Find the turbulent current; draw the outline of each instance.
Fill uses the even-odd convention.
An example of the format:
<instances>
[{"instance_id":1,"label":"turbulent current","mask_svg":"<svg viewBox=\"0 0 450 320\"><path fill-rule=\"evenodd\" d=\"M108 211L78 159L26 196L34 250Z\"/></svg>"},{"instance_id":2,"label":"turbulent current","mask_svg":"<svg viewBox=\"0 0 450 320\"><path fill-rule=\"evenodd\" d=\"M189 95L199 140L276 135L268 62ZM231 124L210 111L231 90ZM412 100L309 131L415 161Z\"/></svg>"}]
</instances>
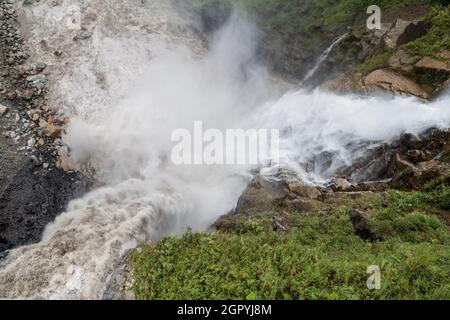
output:
<instances>
[{"instance_id":1,"label":"turbulent current","mask_svg":"<svg viewBox=\"0 0 450 320\"><path fill-rule=\"evenodd\" d=\"M192 31L190 15L181 13L168 5L168 1L97 1L78 0L68 2L42 1L21 9L20 17L24 34L35 56L47 63L51 104L72 118L64 138L71 151L73 160L80 169L95 168L97 187L84 197L71 202L66 211L48 226L40 243L16 249L10 252L0 269L0 298L94 299L101 297L108 276L123 253L145 241L155 241L169 234L180 233L190 226L195 230L207 230L213 221L233 208L257 168L253 166L177 166L170 161L171 133L178 128L192 129L195 120L201 120L207 128L268 128L281 130L281 159L263 170L268 173L279 165L289 166L304 180L311 183L322 183L331 176L332 172L306 172L301 164L324 151L333 152L335 164L350 163L357 155L347 146L364 141L390 141L405 131L418 132L431 126L450 126L450 98L445 96L429 104L410 98L343 96L318 90L311 92L286 86L283 82L272 77L253 57L258 34L253 26L236 15L216 34L207 47ZM80 12L81 28L75 28L77 21L67 20L71 12Z\"/></svg>"}]
</instances>

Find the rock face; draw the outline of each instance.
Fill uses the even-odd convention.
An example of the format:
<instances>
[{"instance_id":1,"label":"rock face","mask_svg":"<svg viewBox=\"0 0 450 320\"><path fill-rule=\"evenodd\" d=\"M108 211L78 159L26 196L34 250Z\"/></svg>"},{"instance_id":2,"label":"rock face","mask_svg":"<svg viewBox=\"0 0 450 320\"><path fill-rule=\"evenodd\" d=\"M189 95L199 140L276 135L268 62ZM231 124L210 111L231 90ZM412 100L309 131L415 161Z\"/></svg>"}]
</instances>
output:
<instances>
[{"instance_id":1,"label":"rock face","mask_svg":"<svg viewBox=\"0 0 450 320\"><path fill-rule=\"evenodd\" d=\"M377 147L367 151L366 155L354 162L352 166L343 168L337 173L356 183L363 190L370 189L374 187L378 188L380 184L369 184L361 185L363 182L384 180L386 182L381 183L381 187L386 187L390 186L402 190L420 190L431 180L445 173L449 168L448 161L443 161L437 162L441 159L448 160L450 153L450 130L431 129L418 136L404 133L400 139L389 145L383 144Z\"/></svg>"},{"instance_id":2,"label":"rock face","mask_svg":"<svg viewBox=\"0 0 450 320\"><path fill-rule=\"evenodd\" d=\"M446 62L437 60L430 57L423 57L415 66L415 68L420 71L423 71L446 72L450 73L450 62Z\"/></svg>"},{"instance_id":3,"label":"rock face","mask_svg":"<svg viewBox=\"0 0 450 320\"><path fill-rule=\"evenodd\" d=\"M219 219L214 225L219 230L227 230L230 221L240 220L238 219L250 220L262 213L275 214L274 218L272 222L274 230L281 231L286 231L289 227L289 215L279 209L283 207L295 208L296 211L306 215L315 211L320 205L320 200L321 192L314 186L301 182L294 172L280 168L280 172L274 176L268 177L257 175L248 186L239 199L235 210Z\"/></svg>"},{"instance_id":4,"label":"rock face","mask_svg":"<svg viewBox=\"0 0 450 320\"><path fill-rule=\"evenodd\" d=\"M294 199L301 198L308 202L311 200L315 200L319 197L320 193L315 187L302 182L296 177L294 173L283 173L275 177L267 178L260 175L256 176L239 199L236 207L235 214L244 214L250 216L256 213L266 211L271 211L278 205L283 202L289 201ZM294 205L300 205L298 202Z\"/></svg>"},{"instance_id":5,"label":"rock face","mask_svg":"<svg viewBox=\"0 0 450 320\"><path fill-rule=\"evenodd\" d=\"M442 175L449 167L444 165L439 165L437 161L433 160L419 163L417 166L406 160L397 154L393 161L392 160L390 171L393 177L392 179L391 186L401 190L421 190L426 184Z\"/></svg>"},{"instance_id":6,"label":"rock face","mask_svg":"<svg viewBox=\"0 0 450 320\"><path fill-rule=\"evenodd\" d=\"M385 34L384 41L388 48L395 48L403 44L407 43L425 35L428 27L425 23L417 21L408 21L400 19L397 19L395 25Z\"/></svg>"},{"instance_id":7,"label":"rock face","mask_svg":"<svg viewBox=\"0 0 450 320\"><path fill-rule=\"evenodd\" d=\"M377 70L369 74L364 80L364 84L368 89L378 88L386 90L399 95L412 95L416 96L420 98L427 99L430 97L430 93L428 92L421 86L412 80L396 73L394 71L386 69L381 70Z\"/></svg>"},{"instance_id":8,"label":"rock face","mask_svg":"<svg viewBox=\"0 0 450 320\"><path fill-rule=\"evenodd\" d=\"M42 233L47 224L53 221L55 217L63 211L70 200L83 194L87 187L87 180L79 173L69 173L56 167L57 151L63 144L60 138L64 123L48 105L45 71L47 64L36 61L39 57L31 58L21 36L20 27L15 10L17 4L12 1L0 1L0 73L0 253L18 246L35 243L41 240ZM49 134L46 127L40 126L52 118L53 131Z\"/></svg>"},{"instance_id":9,"label":"rock face","mask_svg":"<svg viewBox=\"0 0 450 320\"><path fill-rule=\"evenodd\" d=\"M281 184L266 179L262 176L256 176L247 188L239 199L237 204L236 211L237 214L246 214L250 215L258 212L271 209L275 201L280 201L284 199L287 194L283 188Z\"/></svg>"}]
</instances>

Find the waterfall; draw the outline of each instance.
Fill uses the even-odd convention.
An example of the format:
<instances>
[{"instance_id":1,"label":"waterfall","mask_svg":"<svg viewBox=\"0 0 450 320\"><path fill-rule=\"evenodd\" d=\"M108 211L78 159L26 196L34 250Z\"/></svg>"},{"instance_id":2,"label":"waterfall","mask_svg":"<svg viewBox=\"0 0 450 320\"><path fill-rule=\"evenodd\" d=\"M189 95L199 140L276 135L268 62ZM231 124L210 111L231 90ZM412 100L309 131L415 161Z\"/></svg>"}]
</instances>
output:
<instances>
[{"instance_id":1,"label":"waterfall","mask_svg":"<svg viewBox=\"0 0 450 320\"><path fill-rule=\"evenodd\" d=\"M239 17L233 17L214 38L208 51L201 47L201 42L189 33L185 23L160 1L93 1L75 0L70 2L89 7L83 12L96 12L96 20L86 28L93 33L85 40L74 43L64 27L56 31L40 17L55 14L62 8L53 6L51 1L42 1L27 9L31 35L30 43L58 72L50 81L50 103L61 107L61 111L72 116L65 141L72 151L72 158L79 167L88 162L95 167L100 185L82 198L72 201L65 212L48 226L40 243L12 250L0 267L0 298L95 299L101 297L104 283L123 253L146 241L156 241L170 234L180 234L190 227L196 230L206 230L217 218L233 209L255 170L266 169L253 166L177 166L168 160L172 145L170 134L177 128L191 128L195 120L201 120L208 128L273 128L282 131L280 161L272 166L289 166L305 180L320 183L325 177L308 173L300 165L320 152L329 151L336 155L335 163L349 163L355 156L347 145L364 140L390 141L405 131L418 132L430 126L450 126L450 100L448 96L427 105L414 98L399 97L393 98L341 96L319 90L308 92L302 89L280 95L265 67L255 64L255 27ZM65 56L57 58L43 51L39 43L44 38L49 46L64 48ZM313 74L344 35L335 41L319 60L309 77Z\"/></svg>"},{"instance_id":2,"label":"waterfall","mask_svg":"<svg viewBox=\"0 0 450 320\"><path fill-rule=\"evenodd\" d=\"M320 56L312 69L310 69L304 78L300 83L300 87L301 86L314 76L323 63L325 62L329 55L338 44L346 37L348 33L345 33L345 34L335 39L332 43Z\"/></svg>"}]
</instances>

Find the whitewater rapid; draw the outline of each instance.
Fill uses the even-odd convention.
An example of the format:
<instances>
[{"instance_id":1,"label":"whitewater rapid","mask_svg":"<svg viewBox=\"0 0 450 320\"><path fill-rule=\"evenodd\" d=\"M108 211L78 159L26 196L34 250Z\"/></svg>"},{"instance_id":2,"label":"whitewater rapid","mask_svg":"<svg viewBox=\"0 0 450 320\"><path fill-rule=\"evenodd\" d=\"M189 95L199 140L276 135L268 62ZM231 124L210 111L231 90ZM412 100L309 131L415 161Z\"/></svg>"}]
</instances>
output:
<instances>
[{"instance_id":1,"label":"whitewater rapid","mask_svg":"<svg viewBox=\"0 0 450 320\"><path fill-rule=\"evenodd\" d=\"M305 182L320 183L332 176L333 170L344 164L349 164L357 155L347 146L364 141L391 141L405 131L417 133L431 126L450 127L450 95L426 104L414 98L344 96L318 90L312 91L283 89L253 57L258 34L253 25L236 16L215 36L207 51L202 41L189 32L189 22L161 1L123 1L119 2L71 1L80 5L88 23L84 31L92 32L89 37L74 44L66 34L79 31L66 30L63 25L56 28L38 17L45 14L64 14L64 4L54 7L46 0L25 9L30 43L35 45L36 54L48 58L51 82L50 100L72 118L64 139L78 168L95 167L99 186L84 197L72 201L65 212L48 226L40 243L12 250L0 268L0 298L96 299L101 297L105 282L121 255L128 249L147 241L155 241L169 234L180 234L190 227L196 230L207 230L217 218L233 209L255 170L263 169L265 173L280 166L290 166ZM257 128L279 129L281 133L281 160L267 168L251 166L178 166L170 162L171 134L177 128L191 129L195 120L202 120L205 127L223 130L227 128ZM327 172L307 172L301 165L324 151L334 154L333 164ZM64 56L58 59L48 53L58 48L63 48ZM43 38L47 42L48 52L39 44Z\"/></svg>"}]
</instances>

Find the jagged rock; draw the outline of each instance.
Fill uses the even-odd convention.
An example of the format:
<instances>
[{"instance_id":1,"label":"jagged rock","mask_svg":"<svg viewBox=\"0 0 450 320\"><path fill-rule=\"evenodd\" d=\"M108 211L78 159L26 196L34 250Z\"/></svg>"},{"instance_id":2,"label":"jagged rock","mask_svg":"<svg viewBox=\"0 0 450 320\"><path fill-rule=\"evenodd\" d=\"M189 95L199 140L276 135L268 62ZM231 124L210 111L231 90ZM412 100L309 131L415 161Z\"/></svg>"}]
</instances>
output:
<instances>
[{"instance_id":1,"label":"jagged rock","mask_svg":"<svg viewBox=\"0 0 450 320\"><path fill-rule=\"evenodd\" d=\"M423 71L427 72L431 71L440 72L450 72L450 62L446 62L437 60L430 57L424 57L415 65L415 69L419 71Z\"/></svg>"},{"instance_id":2,"label":"jagged rock","mask_svg":"<svg viewBox=\"0 0 450 320\"><path fill-rule=\"evenodd\" d=\"M391 163L390 172L393 177L390 185L401 190L421 190L429 182L434 179L438 178L441 174L443 167L439 165L436 160L432 160L419 163L417 166L410 162L401 158L398 153Z\"/></svg>"},{"instance_id":3,"label":"jagged rock","mask_svg":"<svg viewBox=\"0 0 450 320\"><path fill-rule=\"evenodd\" d=\"M426 99L430 98L429 92L425 91L424 88L412 80L396 73L394 71L386 69L381 69L375 71L370 74L364 79L364 83L367 88L379 88L390 91L395 94L405 95L412 95L416 96L420 98Z\"/></svg>"},{"instance_id":4,"label":"jagged rock","mask_svg":"<svg viewBox=\"0 0 450 320\"><path fill-rule=\"evenodd\" d=\"M354 227L356 234L365 240L372 241L383 240L382 237L378 236L372 229L369 222L370 214L366 212L356 209L351 209L349 215L350 213L350 219Z\"/></svg>"},{"instance_id":5,"label":"jagged rock","mask_svg":"<svg viewBox=\"0 0 450 320\"><path fill-rule=\"evenodd\" d=\"M413 41L422 36L425 35L428 27L425 23L418 21L408 21L400 19L397 19L395 25L385 34L384 41L388 48L395 48L403 44Z\"/></svg>"}]
</instances>

